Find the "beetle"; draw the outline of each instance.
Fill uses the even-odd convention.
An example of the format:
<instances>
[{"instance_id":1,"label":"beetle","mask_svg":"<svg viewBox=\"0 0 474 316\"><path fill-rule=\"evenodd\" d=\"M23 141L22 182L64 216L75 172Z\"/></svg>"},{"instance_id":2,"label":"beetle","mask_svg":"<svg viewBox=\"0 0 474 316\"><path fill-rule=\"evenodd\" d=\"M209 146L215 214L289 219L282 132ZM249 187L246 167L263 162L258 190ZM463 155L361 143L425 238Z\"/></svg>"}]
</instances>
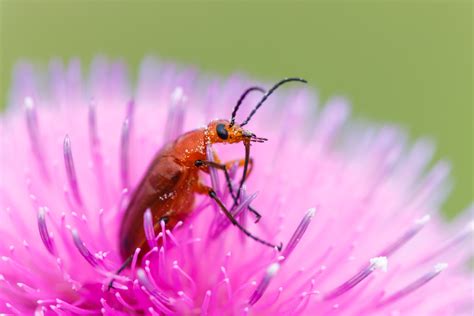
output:
<instances>
[{"instance_id":1,"label":"beetle","mask_svg":"<svg viewBox=\"0 0 474 316\"><path fill-rule=\"evenodd\" d=\"M196 194L205 194L215 201L223 213L227 216L231 223L252 239L264 245L281 250L282 244L276 245L256 236L250 232L238 222L213 189L200 181L200 172L209 173L209 168L215 168L223 171L234 203L232 208L238 204L240 190L253 166L250 156L250 143L255 142L263 142L267 139L258 137L253 133L243 128L269 96L282 84L292 81L307 82L300 78L286 78L276 83L268 92L259 87L251 87L242 94L233 110L230 120L221 119L212 121L204 128L197 129L183 134L174 141L167 144L155 155L141 181L133 193L122 220L119 232L119 242L120 254L124 262L117 274L127 267L130 263L136 248L141 248L141 253L145 253L148 247L144 230L143 217L146 210L150 209L152 214L155 232L161 229L160 221L164 221L167 229L171 229L180 221L184 220L192 211ZM223 163L206 160L206 146L219 143L232 144L243 143L245 148L245 159ZM258 91L265 93L244 122L237 124L235 118L238 110L245 97L252 91ZM235 163L244 168L238 191L234 194L227 169ZM250 209L259 219L260 215L254 209Z\"/></svg>"}]
</instances>

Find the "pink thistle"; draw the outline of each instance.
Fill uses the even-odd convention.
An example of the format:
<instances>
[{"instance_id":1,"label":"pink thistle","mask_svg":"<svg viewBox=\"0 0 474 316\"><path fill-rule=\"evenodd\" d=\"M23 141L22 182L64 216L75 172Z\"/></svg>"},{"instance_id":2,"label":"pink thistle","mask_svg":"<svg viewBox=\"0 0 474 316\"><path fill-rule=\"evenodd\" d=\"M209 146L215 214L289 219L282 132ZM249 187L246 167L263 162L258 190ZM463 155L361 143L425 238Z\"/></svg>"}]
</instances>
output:
<instances>
[{"instance_id":1,"label":"pink thistle","mask_svg":"<svg viewBox=\"0 0 474 316\"><path fill-rule=\"evenodd\" d=\"M273 95L248 124L248 128L270 140L262 144L254 143L250 151L256 165L240 193L240 205L233 210L240 224L267 240L285 244L281 252L256 243L230 224L208 197L200 196L191 215L170 230L154 231L151 213L146 211L143 218L148 251L137 249L127 269L115 275L122 262L118 242L120 222L129 199L157 150L184 132L206 124L213 118L228 118L241 93L251 85L244 77L234 76L228 80L200 75L194 70L146 59L142 65L136 89L131 93L124 65L97 58L93 63L89 80L84 82L77 60L65 67L59 62L53 61L46 76L39 76L30 64L20 64L15 73L9 109L1 118L0 237L0 312L9 314L66 315L120 314L177 315L473 315L473 278L465 263L472 254L465 245L472 237L474 222L466 223L466 216L448 226L439 215L440 206L447 192L449 167L444 161L427 170L433 151L431 144L423 139L409 146L402 132L395 127L349 122L349 105L341 98L332 99L314 115L317 99L311 91L293 86ZM211 176L201 175L228 205L233 203L223 174L212 169ZM242 145L215 146L223 161L243 157ZM262 95L254 93L245 100L237 118L240 123ZM235 190L239 187L240 168L234 167L229 172ZM248 209L250 205L263 215L257 224ZM113 278L114 288L106 289Z\"/></svg>"}]
</instances>

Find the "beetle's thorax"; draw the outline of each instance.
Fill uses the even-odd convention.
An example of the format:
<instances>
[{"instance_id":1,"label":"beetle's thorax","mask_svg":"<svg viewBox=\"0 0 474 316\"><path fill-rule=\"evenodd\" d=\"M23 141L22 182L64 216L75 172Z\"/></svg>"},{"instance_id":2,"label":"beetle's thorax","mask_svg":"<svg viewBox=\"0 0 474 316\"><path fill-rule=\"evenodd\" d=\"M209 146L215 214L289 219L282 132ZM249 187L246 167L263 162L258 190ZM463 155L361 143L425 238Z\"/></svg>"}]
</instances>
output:
<instances>
[{"instance_id":1,"label":"beetle's thorax","mask_svg":"<svg viewBox=\"0 0 474 316\"><path fill-rule=\"evenodd\" d=\"M201 128L186 133L180 136L176 141L166 147L164 151L172 151L172 155L184 165L193 166L196 160L205 160L207 155L206 154L206 146L204 134L205 128Z\"/></svg>"},{"instance_id":2,"label":"beetle's thorax","mask_svg":"<svg viewBox=\"0 0 474 316\"><path fill-rule=\"evenodd\" d=\"M206 153L208 145L217 144L217 143L232 144L241 142L250 141L251 133L243 129L237 124L231 125L228 120L214 120L208 124L208 126L194 130L184 134L177 139L173 143L168 145L166 150L172 150L174 157L179 160L185 165L192 166L196 160L207 160L207 155Z\"/></svg>"}]
</instances>

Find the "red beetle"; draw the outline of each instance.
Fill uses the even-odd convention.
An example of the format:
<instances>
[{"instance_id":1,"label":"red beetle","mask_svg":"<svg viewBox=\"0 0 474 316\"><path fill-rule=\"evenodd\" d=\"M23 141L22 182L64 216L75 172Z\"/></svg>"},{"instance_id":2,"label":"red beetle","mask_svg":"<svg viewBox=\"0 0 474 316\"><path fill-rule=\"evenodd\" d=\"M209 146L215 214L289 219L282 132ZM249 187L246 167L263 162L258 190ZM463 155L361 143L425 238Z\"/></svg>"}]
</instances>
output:
<instances>
[{"instance_id":1,"label":"red beetle","mask_svg":"<svg viewBox=\"0 0 474 316\"><path fill-rule=\"evenodd\" d=\"M227 170L236 162L220 163L216 156L215 161L206 160L207 156L206 151L207 145L219 143L243 143L245 147L245 158L237 162L243 167L243 174L240 184L241 188L252 166L250 156L250 142L262 142L266 140L243 128L264 102L278 87L287 82L296 81L307 83L304 79L296 78L286 78L277 83L267 92L263 96L244 122L240 124L235 123L235 117L240 105L248 93L252 91L266 92L259 87L251 87L244 92L238 101L234 109L230 120L216 120L209 123L207 127L185 133L172 142L167 144L157 153L132 196L122 220L119 234L120 242L120 255L125 262L118 273L127 267L131 260L136 248L141 248L141 253L146 253L148 246L145 235L143 218L146 210L150 209L152 214L155 232L161 230L160 222L165 221L167 229L171 229L180 221L185 219L193 209L195 194L205 194L210 196L218 205L231 222L249 237L258 242L267 246L281 250L282 244L277 246L252 234L237 221L212 188L200 181L199 171L209 172L209 168L215 168L224 171L234 202L233 208L238 203L240 188L234 195ZM258 220L260 216L256 211L252 209Z\"/></svg>"}]
</instances>

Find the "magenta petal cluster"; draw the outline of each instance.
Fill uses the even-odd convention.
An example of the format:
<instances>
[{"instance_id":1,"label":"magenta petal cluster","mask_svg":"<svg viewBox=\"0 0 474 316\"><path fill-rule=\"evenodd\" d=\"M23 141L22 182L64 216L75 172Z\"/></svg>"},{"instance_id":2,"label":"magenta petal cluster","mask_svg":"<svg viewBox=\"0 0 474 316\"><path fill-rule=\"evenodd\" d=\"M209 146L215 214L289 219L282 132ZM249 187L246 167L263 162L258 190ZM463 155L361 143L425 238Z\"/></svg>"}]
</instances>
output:
<instances>
[{"instance_id":1,"label":"magenta petal cluster","mask_svg":"<svg viewBox=\"0 0 474 316\"><path fill-rule=\"evenodd\" d=\"M233 108L243 91L256 83L240 74L226 79L150 58L143 61L138 77L130 82L124 64L100 58L94 60L86 77L77 60L66 65L54 60L45 72L27 63L19 64L15 72L9 105L0 118L0 313L24 315L340 315L473 315L473 275L466 264L472 253L467 247L474 229L471 205L463 217L448 225L438 213L449 190L449 166L444 162L431 164L433 145L425 139L411 144L397 127L350 120L350 108L344 99L335 97L319 108L315 92L293 83L273 94L245 127L268 142L252 144L251 151L254 167L240 194L240 205L233 211L241 225L265 240L284 245L281 252L256 242L231 225L207 196L198 196L192 214L170 230L154 231L151 214L147 211L143 217L146 241L151 250L137 249L128 268L116 275L122 263L118 241L120 223L130 197L157 151L182 133L204 125L216 118L229 119ZM224 177L220 171L212 169L210 175L202 173L202 181L212 186L227 205L233 204ZM244 157L244 148L241 144L212 146L223 161ZM262 95L256 92L246 99L237 116L237 122L242 122ZM231 180L237 189L242 171L236 166L230 169ZM248 208L251 204L263 216L258 223ZM113 278L113 288L107 288Z\"/></svg>"}]
</instances>

